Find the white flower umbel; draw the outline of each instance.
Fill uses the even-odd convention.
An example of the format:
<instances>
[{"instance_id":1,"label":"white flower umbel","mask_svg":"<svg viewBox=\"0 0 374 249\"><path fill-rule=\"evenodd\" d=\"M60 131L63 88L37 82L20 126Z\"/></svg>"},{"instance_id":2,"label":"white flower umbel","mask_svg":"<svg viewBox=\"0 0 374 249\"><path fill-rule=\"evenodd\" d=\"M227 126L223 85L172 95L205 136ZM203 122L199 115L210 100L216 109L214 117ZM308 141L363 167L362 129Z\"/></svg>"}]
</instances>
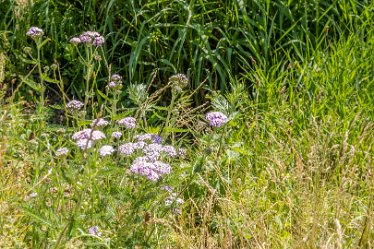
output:
<instances>
[{"instance_id":1,"label":"white flower umbel","mask_svg":"<svg viewBox=\"0 0 374 249\"><path fill-rule=\"evenodd\" d=\"M109 145L105 145L103 146L99 149L99 153L101 157L102 157L113 154L114 150L115 151L113 147Z\"/></svg>"}]
</instances>

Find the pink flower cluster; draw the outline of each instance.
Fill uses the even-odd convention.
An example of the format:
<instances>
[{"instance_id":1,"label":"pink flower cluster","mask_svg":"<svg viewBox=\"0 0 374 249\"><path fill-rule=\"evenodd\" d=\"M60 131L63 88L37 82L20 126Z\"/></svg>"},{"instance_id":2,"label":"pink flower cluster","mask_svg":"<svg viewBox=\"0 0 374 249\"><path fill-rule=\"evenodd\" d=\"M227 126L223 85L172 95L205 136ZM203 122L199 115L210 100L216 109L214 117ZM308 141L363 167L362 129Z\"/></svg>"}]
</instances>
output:
<instances>
[{"instance_id":1,"label":"pink flower cluster","mask_svg":"<svg viewBox=\"0 0 374 249\"><path fill-rule=\"evenodd\" d=\"M69 109L71 111L76 111L81 109L84 105L81 101L76 100L73 100L69 101L66 105L67 109Z\"/></svg>"},{"instance_id":2,"label":"pink flower cluster","mask_svg":"<svg viewBox=\"0 0 374 249\"><path fill-rule=\"evenodd\" d=\"M131 172L147 177L148 179L152 181L156 181L160 179L164 174L170 174L171 170L171 166L169 164L159 161L150 161L148 157L139 157L135 159L130 168Z\"/></svg>"},{"instance_id":3,"label":"pink flower cluster","mask_svg":"<svg viewBox=\"0 0 374 249\"><path fill-rule=\"evenodd\" d=\"M30 27L28 31L27 30L26 35L31 37L32 38L38 38L43 36L44 35L44 31L41 29L35 26L31 27Z\"/></svg>"},{"instance_id":4,"label":"pink flower cluster","mask_svg":"<svg viewBox=\"0 0 374 249\"><path fill-rule=\"evenodd\" d=\"M215 127L220 127L229 121L227 116L221 112L210 112L206 114L206 120L209 122L210 126Z\"/></svg>"},{"instance_id":5,"label":"pink flower cluster","mask_svg":"<svg viewBox=\"0 0 374 249\"><path fill-rule=\"evenodd\" d=\"M135 128L136 124L136 119L132 117L128 117L124 118L116 122L121 126L123 126L128 129L132 129Z\"/></svg>"},{"instance_id":6,"label":"pink flower cluster","mask_svg":"<svg viewBox=\"0 0 374 249\"><path fill-rule=\"evenodd\" d=\"M90 128L79 131L73 134L72 138L75 142L76 140L76 145L80 147L83 151L92 147L94 141L100 140L106 138L105 134L102 132L98 130L88 129Z\"/></svg>"},{"instance_id":7,"label":"pink flower cluster","mask_svg":"<svg viewBox=\"0 0 374 249\"><path fill-rule=\"evenodd\" d=\"M122 81L122 76L121 76L118 74L113 74L110 79L110 81L107 86L110 89L119 89L121 87Z\"/></svg>"},{"instance_id":8,"label":"pink flower cluster","mask_svg":"<svg viewBox=\"0 0 374 249\"><path fill-rule=\"evenodd\" d=\"M109 123L110 122L102 118L100 118L92 120L91 127L104 127L108 125Z\"/></svg>"},{"instance_id":9,"label":"pink flower cluster","mask_svg":"<svg viewBox=\"0 0 374 249\"><path fill-rule=\"evenodd\" d=\"M132 163L130 169L132 173L147 177L150 181L156 181L166 174L170 174L172 167L168 163L160 161L160 157L167 158L171 158L183 154L183 150L179 153L172 145L161 145L162 138L154 134L149 133L145 134L133 136L135 141L121 144L118 148L118 155L129 156L136 152L141 153ZM106 138L106 135L101 131L96 129L109 125L109 121L102 118L98 118L91 121L91 128L87 128L74 133L72 137L78 147L79 147L83 150L86 150L92 147L96 141L101 140ZM136 126L136 119L132 117L126 117L117 121L118 125L126 127L128 129L134 129ZM98 150L98 154L102 157L111 155L117 150L112 146L107 144L102 146ZM81 108L82 103L74 100L68 103L68 108L73 109L77 109ZM122 133L119 131L113 131L111 134L112 139L118 140L122 137ZM68 153L61 149L56 154L66 154ZM118 81L120 76L116 76Z\"/></svg>"},{"instance_id":10,"label":"pink flower cluster","mask_svg":"<svg viewBox=\"0 0 374 249\"><path fill-rule=\"evenodd\" d=\"M87 32L83 32L79 37L74 37L70 39L70 42L73 44L77 44L82 43L87 44L91 44L94 46L98 47L102 46L105 42L105 38L98 33L99 32L91 31L85 31Z\"/></svg>"}]
</instances>

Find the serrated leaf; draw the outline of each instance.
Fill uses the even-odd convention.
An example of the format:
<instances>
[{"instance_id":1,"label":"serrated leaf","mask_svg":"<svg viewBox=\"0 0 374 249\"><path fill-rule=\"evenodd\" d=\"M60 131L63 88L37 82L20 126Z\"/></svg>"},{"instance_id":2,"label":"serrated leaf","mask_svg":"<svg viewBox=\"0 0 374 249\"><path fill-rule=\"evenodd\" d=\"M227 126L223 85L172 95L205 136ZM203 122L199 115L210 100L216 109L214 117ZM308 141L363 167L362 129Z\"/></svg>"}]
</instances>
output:
<instances>
[{"instance_id":1,"label":"serrated leaf","mask_svg":"<svg viewBox=\"0 0 374 249\"><path fill-rule=\"evenodd\" d=\"M44 217L40 214L36 213L35 211L30 209L31 208L23 207L21 205L20 209L28 216L34 220L38 222L40 222L50 227L52 227L52 224Z\"/></svg>"}]
</instances>

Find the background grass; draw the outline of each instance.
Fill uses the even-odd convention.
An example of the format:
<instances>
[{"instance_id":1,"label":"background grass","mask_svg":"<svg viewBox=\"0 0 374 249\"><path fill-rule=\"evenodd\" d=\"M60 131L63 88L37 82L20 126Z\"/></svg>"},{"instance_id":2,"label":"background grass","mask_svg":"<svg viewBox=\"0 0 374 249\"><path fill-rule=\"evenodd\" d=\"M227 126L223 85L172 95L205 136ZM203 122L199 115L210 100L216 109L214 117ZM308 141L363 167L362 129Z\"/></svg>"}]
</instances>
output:
<instances>
[{"instance_id":1,"label":"background grass","mask_svg":"<svg viewBox=\"0 0 374 249\"><path fill-rule=\"evenodd\" d=\"M373 14L374 6L371 1L215 1L89 1L86 5L79 2L35 1L32 5L19 1L2 1L0 5L0 105L0 248L44 248L55 247L78 248L130 248L134 247L181 248L368 248L374 247L373 130L374 51ZM32 46L32 41L24 35L31 25L40 25L51 40L43 47L42 66L58 63L61 76L50 74L63 88L51 83L46 84L48 91L58 93L55 100L47 93L47 101L62 104L62 99L85 98L85 65L79 62L77 51L68 42L69 38L89 29L100 31L107 40L101 56L110 63L112 72L119 72L124 77L124 89L133 94L130 85L144 83L154 98L151 102L134 103L134 98L128 99L126 91L120 94L117 114L105 109L103 116L116 119L122 115L139 112L147 121L138 126L136 132L157 132L163 129L163 138L177 146L187 148L187 159L173 162L173 175L156 185L131 178L125 170L132 163L126 159L121 161L86 157L69 142L72 131L85 126L101 112L95 106L83 117L67 123L50 119L57 111L42 105L42 111L35 111L34 105L40 105L37 91L21 80L32 68L33 64L23 51L25 46ZM182 72L189 76L190 84L174 105L170 105L171 92L167 89L159 92L173 73ZM162 205L166 195L158 190L162 183L173 185L185 201L181 215L175 215ZM232 120L220 130L213 130L201 124L206 109L220 110ZM104 92L108 77L108 67L97 67L97 93ZM59 146L68 146L73 151L65 161L55 159L54 152ZM87 236L87 228L97 224L103 233L101 237ZM108 105L111 101L98 94L91 101ZM28 76L38 83L38 73L33 73ZM67 119L62 111L62 121ZM168 112L171 116L165 124Z\"/></svg>"},{"instance_id":2,"label":"background grass","mask_svg":"<svg viewBox=\"0 0 374 249\"><path fill-rule=\"evenodd\" d=\"M88 29L99 31L106 36L105 53L108 61L113 64L113 70L123 74L126 84L137 83L149 83L153 71L157 70L157 81L152 82L155 90L173 73L185 72L191 80L191 87L196 88L206 77L209 88L225 91L231 83L241 79L252 72L254 68L259 67L265 71L282 61L292 61L311 59L313 48L324 48L341 38L348 37L350 33L365 33L361 26L370 24L370 11L373 7L370 1L280 1L192 1L188 3L183 1L90 1L84 4L78 1L67 2L55 1L37 1L31 5L25 1L3 0L1 10L3 14L1 25L3 43L2 47L10 61L18 61L13 70L9 70L8 78L21 73L25 74L28 69L26 60L22 60L22 50L29 42L24 35L30 25L41 26L51 39L42 64L49 65L57 61L63 69L65 88L70 94L83 95L82 66L77 64L76 53L68 43L69 39ZM100 72L99 81L103 89L107 71ZM194 99L200 103L206 92L202 91L200 96ZM247 81L248 87L252 87L255 82Z\"/></svg>"}]
</instances>

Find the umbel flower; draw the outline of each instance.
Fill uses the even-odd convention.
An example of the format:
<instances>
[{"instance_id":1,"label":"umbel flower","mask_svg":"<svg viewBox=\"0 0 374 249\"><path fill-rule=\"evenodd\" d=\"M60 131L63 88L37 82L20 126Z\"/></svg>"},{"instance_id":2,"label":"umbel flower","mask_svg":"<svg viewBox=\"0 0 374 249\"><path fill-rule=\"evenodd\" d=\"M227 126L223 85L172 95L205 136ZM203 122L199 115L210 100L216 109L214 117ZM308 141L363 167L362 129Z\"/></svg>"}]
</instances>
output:
<instances>
[{"instance_id":1,"label":"umbel flower","mask_svg":"<svg viewBox=\"0 0 374 249\"><path fill-rule=\"evenodd\" d=\"M131 129L135 128L136 124L136 119L132 117L128 117L124 118L116 122L121 126L123 126L127 128L127 129Z\"/></svg>"},{"instance_id":2,"label":"umbel flower","mask_svg":"<svg viewBox=\"0 0 374 249\"><path fill-rule=\"evenodd\" d=\"M139 157L134 160L134 161L130 168L131 172L147 177L148 179L152 181L156 181L160 179L164 174L170 174L171 170L171 166L169 164L161 162L162 161L155 161L151 162L147 157Z\"/></svg>"},{"instance_id":3,"label":"umbel flower","mask_svg":"<svg viewBox=\"0 0 374 249\"><path fill-rule=\"evenodd\" d=\"M220 112L210 112L206 114L206 120L209 122L210 126L215 127L220 127L226 123L228 122L228 117L224 114Z\"/></svg>"},{"instance_id":4,"label":"umbel flower","mask_svg":"<svg viewBox=\"0 0 374 249\"><path fill-rule=\"evenodd\" d=\"M93 143L92 144L92 140L86 139L80 139L76 141L76 145L79 147L83 150L85 150L91 148Z\"/></svg>"},{"instance_id":5,"label":"umbel flower","mask_svg":"<svg viewBox=\"0 0 374 249\"><path fill-rule=\"evenodd\" d=\"M120 85L116 82L112 81L108 83L108 88L113 89L118 87Z\"/></svg>"},{"instance_id":6,"label":"umbel flower","mask_svg":"<svg viewBox=\"0 0 374 249\"><path fill-rule=\"evenodd\" d=\"M92 147L94 141L100 140L105 138L106 137L104 133L100 131L88 128L81 131L79 131L73 134L72 139L76 141L76 145L80 147L83 151Z\"/></svg>"},{"instance_id":7,"label":"umbel flower","mask_svg":"<svg viewBox=\"0 0 374 249\"><path fill-rule=\"evenodd\" d=\"M99 118L97 119L92 120L91 125L91 127L104 127L108 125L109 123L110 122L102 118Z\"/></svg>"},{"instance_id":8,"label":"umbel flower","mask_svg":"<svg viewBox=\"0 0 374 249\"><path fill-rule=\"evenodd\" d=\"M122 76L118 75L120 74L114 73L116 74L111 75L110 80L107 86L107 88L112 90L119 89L122 87Z\"/></svg>"},{"instance_id":9,"label":"umbel flower","mask_svg":"<svg viewBox=\"0 0 374 249\"><path fill-rule=\"evenodd\" d=\"M115 139L120 139L122 137L122 133L117 131L113 131L115 132L112 132L111 137Z\"/></svg>"},{"instance_id":10,"label":"umbel flower","mask_svg":"<svg viewBox=\"0 0 374 249\"><path fill-rule=\"evenodd\" d=\"M92 43L93 45L97 47L102 46L105 42L105 38L102 36L98 36L100 37L95 37Z\"/></svg>"},{"instance_id":11,"label":"umbel flower","mask_svg":"<svg viewBox=\"0 0 374 249\"><path fill-rule=\"evenodd\" d=\"M162 151L166 153L169 157L173 157L177 156L177 153L174 147L170 145L165 145L164 147L163 145Z\"/></svg>"},{"instance_id":12,"label":"umbel flower","mask_svg":"<svg viewBox=\"0 0 374 249\"><path fill-rule=\"evenodd\" d=\"M99 32L91 31L85 31L87 32L83 32L79 37L81 43L90 44L91 44L97 47L102 46L105 42L105 38L98 33ZM74 42L78 40L74 39ZM72 40L71 41L72 43Z\"/></svg>"},{"instance_id":13,"label":"umbel flower","mask_svg":"<svg viewBox=\"0 0 374 249\"><path fill-rule=\"evenodd\" d=\"M88 229L88 233L92 235L94 235L100 237L102 234L100 231L98 226L95 226L91 227Z\"/></svg>"},{"instance_id":14,"label":"umbel flower","mask_svg":"<svg viewBox=\"0 0 374 249\"><path fill-rule=\"evenodd\" d=\"M160 155L163 150L163 146L159 144L155 143L150 143L152 144L147 145L143 148L143 152L148 159L148 160L153 161L157 160L158 159Z\"/></svg>"},{"instance_id":15,"label":"umbel flower","mask_svg":"<svg viewBox=\"0 0 374 249\"><path fill-rule=\"evenodd\" d=\"M133 137L138 141L149 141L153 139L155 135L155 134L150 133L146 133L148 134L136 135Z\"/></svg>"},{"instance_id":16,"label":"umbel flower","mask_svg":"<svg viewBox=\"0 0 374 249\"><path fill-rule=\"evenodd\" d=\"M122 80L122 77L118 74L113 74L111 77L111 81L116 82L118 82Z\"/></svg>"},{"instance_id":17,"label":"umbel flower","mask_svg":"<svg viewBox=\"0 0 374 249\"><path fill-rule=\"evenodd\" d=\"M68 148L64 147L61 147L57 149L55 153L56 157L63 157L67 155L69 151Z\"/></svg>"},{"instance_id":18,"label":"umbel flower","mask_svg":"<svg viewBox=\"0 0 374 249\"><path fill-rule=\"evenodd\" d=\"M66 106L70 111L74 111L79 110L85 105L80 101L76 100L72 100L66 104Z\"/></svg>"},{"instance_id":19,"label":"umbel flower","mask_svg":"<svg viewBox=\"0 0 374 249\"><path fill-rule=\"evenodd\" d=\"M73 134L72 139L76 141L79 140L83 139L98 140L103 139L105 138L105 134L102 132L97 130L93 130L89 128L88 128L81 131L79 131Z\"/></svg>"},{"instance_id":20,"label":"umbel flower","mask_svg":"<svg viewBox=\"0 0 374 249\"><path fill-rule=\"evenodd\" d=\"M118 148L118 153L121 155L129 156L130 155L135 151L134 144L130 142L131 143L126 143L122 145Z\"/></svg>"},{"instance_id":21,"label":"umbel flower","mask_svg":"<svg viewBox=\"0 0 374 249\"><path fill-rule=\"evenodd\" d=\"M81 41L80 38L76 37L74 37L70 39L70 43L74 44L78 44L82 42Z\"/></svg>"},{"instance_id":22,"label":"umbel flower","mask_svg":"<svg viewBox=\"0 0 374 249\"><path fill-rule=\"evenodd\" d=\"M43 36L44 35L44 31L41 29L35 26L31 27L30 27L28 31L27 30L26 35L31 37L32 38L38 38Z\"/></svg>"},{"instance_id":23,"label":"umbel flower","mask_svg":"<svg viewBox=\"0 0 374 249\"><path fill-rule=\"evenodd\" d=\"M103 146L99 149L99 153L101 157L102 157L113 154L114 150L115 149L111 146L109 145L105 145Z\"/></svg>"}]
</instances>

